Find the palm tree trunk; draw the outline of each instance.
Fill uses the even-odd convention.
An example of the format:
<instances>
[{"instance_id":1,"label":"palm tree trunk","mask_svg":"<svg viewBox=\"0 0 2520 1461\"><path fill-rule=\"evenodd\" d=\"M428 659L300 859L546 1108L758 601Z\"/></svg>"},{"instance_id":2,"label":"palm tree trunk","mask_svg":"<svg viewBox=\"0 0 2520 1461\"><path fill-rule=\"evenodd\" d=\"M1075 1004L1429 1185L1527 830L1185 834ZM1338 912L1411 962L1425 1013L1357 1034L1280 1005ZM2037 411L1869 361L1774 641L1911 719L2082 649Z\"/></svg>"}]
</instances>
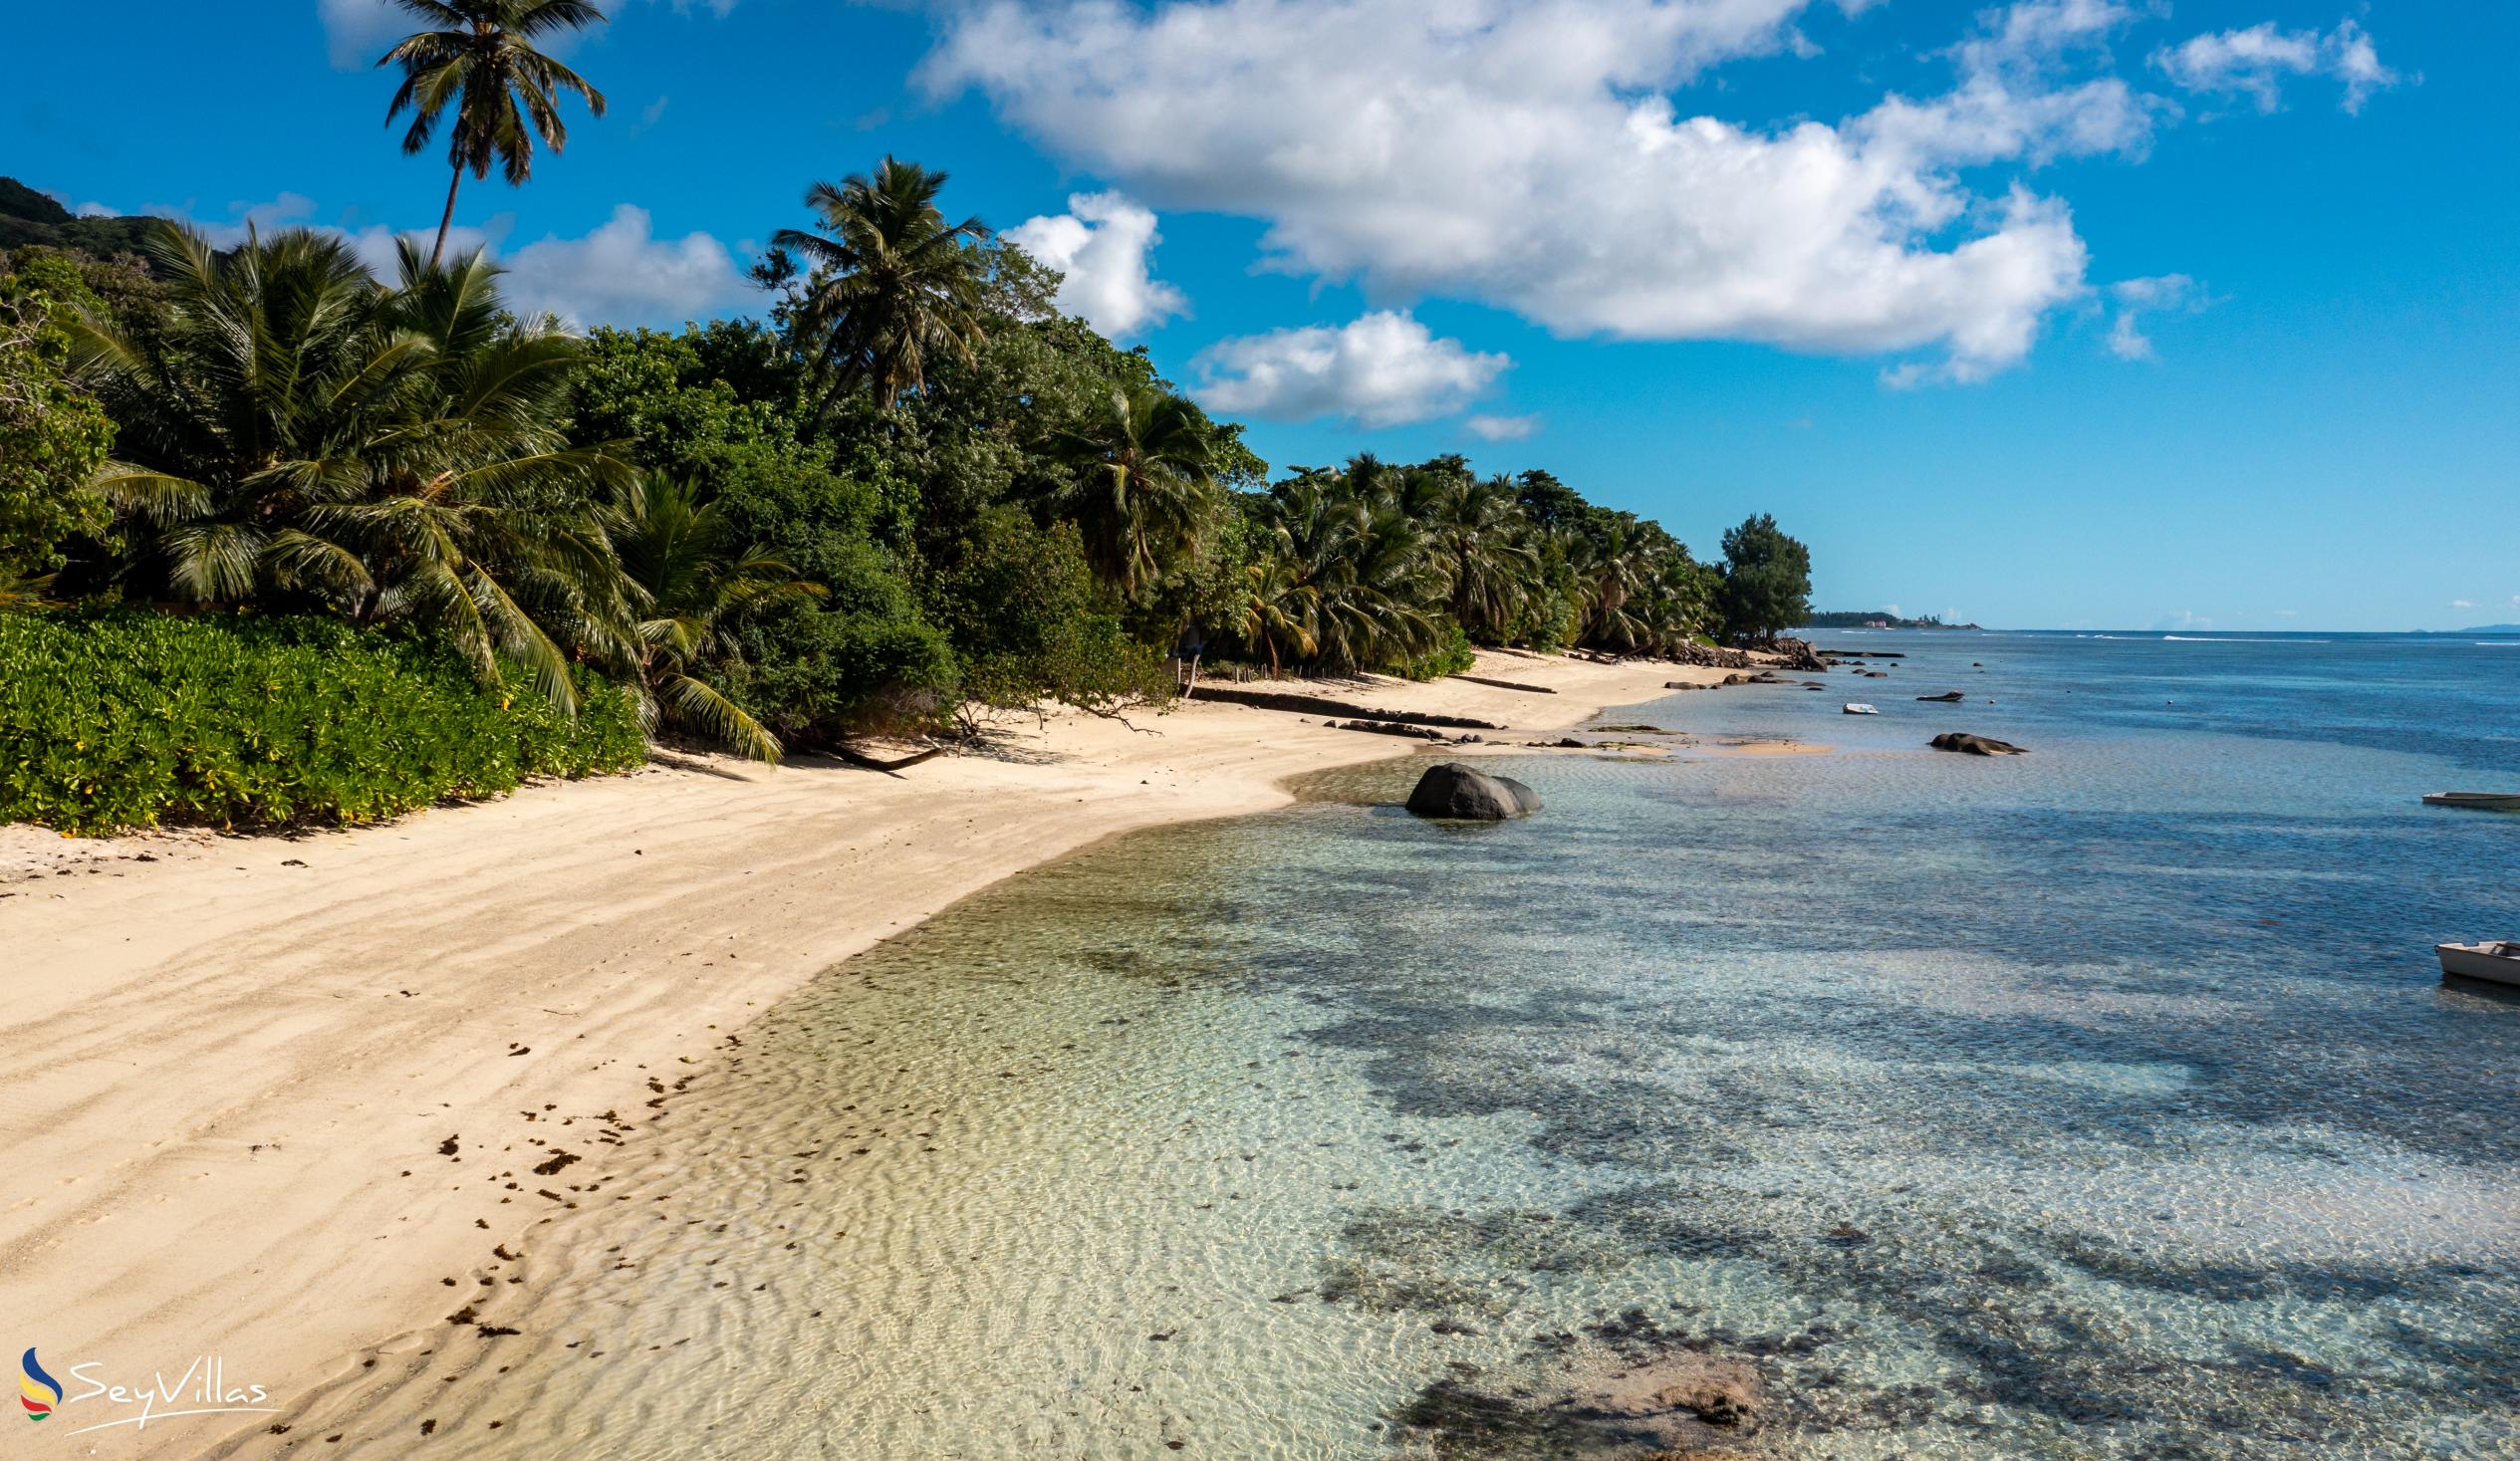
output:
<instances>
[{"instance_id":1,"label":"palm tree trunk","mask_svg":"<svg viewBox=\"0 0 2520 1461\"><path fill-rule=\"evenodd\" d=\"M454 167L439 228L429 261L432 270L438 266L444 245L451 226L451 220L463 168L458 162Z\"/></svg>"}]
</instances>

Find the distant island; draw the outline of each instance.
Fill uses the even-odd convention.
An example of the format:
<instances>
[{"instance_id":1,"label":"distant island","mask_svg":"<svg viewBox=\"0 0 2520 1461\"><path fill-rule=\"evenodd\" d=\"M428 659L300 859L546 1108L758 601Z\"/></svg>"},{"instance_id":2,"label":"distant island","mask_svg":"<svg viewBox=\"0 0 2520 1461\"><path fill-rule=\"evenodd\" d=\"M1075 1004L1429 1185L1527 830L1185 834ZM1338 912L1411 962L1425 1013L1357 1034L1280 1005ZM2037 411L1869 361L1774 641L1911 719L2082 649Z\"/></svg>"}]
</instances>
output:
<instances>
[{"instance_id":1,"label":"distant island","mask_svg":"<svg viewBox=\"0 0 2520 1461\"><path fill-rule=\"evenodd\" d=\"M1942 629L1979 630L1982 626L1973 622L1947 623L1937 615L1909 618L1887 610L1814 612L1806 621L1807 627L1816 628Z\"/></svg>"},{"instance_id":2,"label":"distant island","mask_svg":"<svg viewBox=\"0 0 2520 1461\"><path fill-rule=\"evenodd\" d=\"M2500 634L2520 634L2520 623L2498 623L2464 628L2453 632L2463 634L2483 634L2487 633Z\"/></svg>"}]
</instances>

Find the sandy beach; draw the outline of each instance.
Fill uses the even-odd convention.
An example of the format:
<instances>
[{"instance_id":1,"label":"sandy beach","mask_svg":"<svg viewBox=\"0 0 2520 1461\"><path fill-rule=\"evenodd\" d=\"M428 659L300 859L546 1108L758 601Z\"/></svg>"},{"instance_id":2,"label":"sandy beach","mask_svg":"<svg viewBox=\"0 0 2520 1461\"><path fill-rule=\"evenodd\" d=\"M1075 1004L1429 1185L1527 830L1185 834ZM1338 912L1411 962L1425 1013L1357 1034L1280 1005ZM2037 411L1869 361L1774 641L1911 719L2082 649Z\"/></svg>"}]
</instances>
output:
<instances>
[{"instance_id":1,"label":"sandy beach","mask_svg":"<svg viewBox=\"0 0 2520 1461\"><path fill-rule=\"evenodd\" d=\"M1313 717L1196 701L1164 716L1009 721L996 755L955 755L890 775L826 762L769 769L676 756L630 777L531 788L495 803L434 810L384 826L288 838L188 834L73 842L33 828L0 829L0 940L13 980L0 1019L13 1058L0 1076L0 1137L11 1154L10 1197L0 1221L0 1333L35 1345L74 1401L91 1383L175 1384L201 1358L185 1398L156 1401L158 1413L195 1407L206 1375L231 1405L258 1385L274 1407L477 1294L484 1244L574 1200L567 1172L543 1169L542 1134L565 1124L608 1144L635 1143L643 1104L812 976L994 881L1117 833L1278 806L1293 774L1426 749L1421 742L1325 728ZM1724 671L1486 654L1474 674L1554 689L1553 695L1462 681L1290 686L1386 708L1480 717L1526 732L1555 731ZM165 1418L82 1434L64 1454L184 1455L258 1423L233 1414ZM62 1430L140 1412L100 1398L54 1418Z\"/></svg>"}]
</instances>

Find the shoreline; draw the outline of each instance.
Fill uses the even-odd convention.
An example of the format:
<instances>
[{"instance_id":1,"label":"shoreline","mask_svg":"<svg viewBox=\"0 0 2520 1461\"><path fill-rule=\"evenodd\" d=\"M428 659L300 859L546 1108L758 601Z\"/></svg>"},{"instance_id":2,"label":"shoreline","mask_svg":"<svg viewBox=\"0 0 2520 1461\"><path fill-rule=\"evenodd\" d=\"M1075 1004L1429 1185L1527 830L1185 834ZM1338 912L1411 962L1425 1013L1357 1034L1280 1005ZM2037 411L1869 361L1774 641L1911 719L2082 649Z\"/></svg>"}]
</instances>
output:
<instances>
[{"instance_id":1,"label":"shoreline","mask_svg":"<svg viewBox=\"0 0 2520 1461\"><path fill-rule=\"evenodd\" d=\"M1415 753L1525 752L1516 739L1455 748L1327 728L1308 716L1197 700L1134 725L1069 713L1010 726L994 754L947 757L895 775L826 764L764 769L685 756L622 777L529 788L498 802L432 810L383 825L287 837L179 833L73 843L32 827L0 830L0 932L34 987L14 988L0 1021L18 1058L0 1078L0 1128L17 1160L0 1246L0 1323L41 1346L49 1366L134 1384L216 1354L231 1385L264 1385L278 1404L338 1381L352 1357L485 1292L478 1254L572 1200L566 1175L537 1172L542 1132L567 1124L615 1148L634 1141L642 1113L753 1019L828 969L1002 879L1129 831L1280 807L1293 776ZM1556 690L1547 695L1458 679L1372 682L1376 706L1497 720L1519 733L1555 732L1727 671L1485 652L1472 673ZM100 1431L94 1454L136 1455L242 1435L233 1414Z\"/></svg>"}]
</instances>

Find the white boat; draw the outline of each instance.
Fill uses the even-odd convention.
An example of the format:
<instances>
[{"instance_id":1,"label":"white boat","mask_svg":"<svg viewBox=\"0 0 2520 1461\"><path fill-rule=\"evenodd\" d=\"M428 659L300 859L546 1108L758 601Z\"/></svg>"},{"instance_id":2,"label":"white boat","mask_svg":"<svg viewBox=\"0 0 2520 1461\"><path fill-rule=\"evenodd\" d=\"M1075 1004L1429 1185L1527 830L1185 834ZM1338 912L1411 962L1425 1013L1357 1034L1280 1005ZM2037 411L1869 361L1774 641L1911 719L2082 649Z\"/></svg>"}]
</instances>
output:
<instances>
[{"instance_id":1,"label":"white boat","mask_svg":"<svg viewBox=\"0 0 2520 1461\"><path fill-rule=\"evenodd\" d=\"M2520 793L2504 794L2469 792L2441 792L2422 796L2423 805L2497 811L2520 811Z\"/></svg>"},{"instance_id":2,"label":"white boat","mask_svg":"<svg viewBox=\"0 0 2520 1461\"><path fill-rule=\"evenodd\" d=\"M1843 707L1843 713L1850 715L1875 715L1879 713L1876 707L1871 704L1862 702L1848 702Z\"/></svg>"},{"instance_id":3,"label":"white boat","mask_svg":"<svg viewBox=\"0 0 2520 1461\"><path fill-rule=\"evenodd\" d=\"M2520 986L2520 942L2496 941L2474 944L2436 944L2436 952L2445 976L2453 975Z\"/></svg>"}]
</instances>

